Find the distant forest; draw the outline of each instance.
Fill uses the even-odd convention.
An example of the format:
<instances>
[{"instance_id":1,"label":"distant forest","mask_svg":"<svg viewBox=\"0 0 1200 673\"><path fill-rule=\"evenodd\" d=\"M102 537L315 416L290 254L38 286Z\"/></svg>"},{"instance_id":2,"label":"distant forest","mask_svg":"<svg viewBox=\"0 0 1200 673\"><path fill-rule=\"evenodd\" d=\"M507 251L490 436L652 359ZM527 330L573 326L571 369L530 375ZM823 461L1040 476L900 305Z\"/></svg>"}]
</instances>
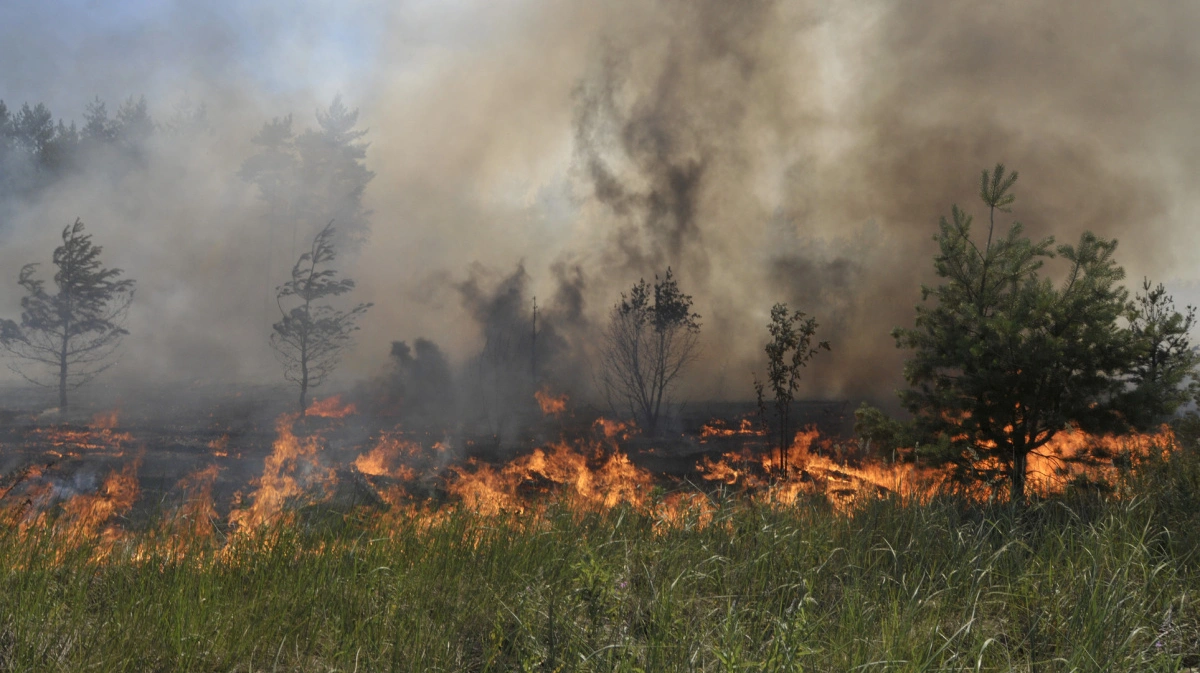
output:
<instances>
[{"instance_id":1,"label":"distant forest","mask_svg":"<svg viewBox=\"0 0 1200 673\"><path fill-rule=\"evenodd\" d=\"M23 104L18 108L0 100L0 223L7 220L15 206L44 198L51 187L72 175L100 172L109 179L119 179L123 173L151 168L151 144L158 140L158 152L195 152L212 146L218 140L205 104L184 101L162 120L151 116L145 97L129 97L111 112L107 103L97 97L85 105L81 122L56 117L46 104ZM316 111L316 128L296 131L291 114L266 121L256 135L247 134L247 153L238 176L255 185L272 221L294 221L297 217L313 224L313 232L334 219L347 242L361 242L370 228L360 198L374 174L364 167L367 143L360 141L367 131L356 129L358 114L336 97L328 108Z\"/></svg>"}]
</instances>

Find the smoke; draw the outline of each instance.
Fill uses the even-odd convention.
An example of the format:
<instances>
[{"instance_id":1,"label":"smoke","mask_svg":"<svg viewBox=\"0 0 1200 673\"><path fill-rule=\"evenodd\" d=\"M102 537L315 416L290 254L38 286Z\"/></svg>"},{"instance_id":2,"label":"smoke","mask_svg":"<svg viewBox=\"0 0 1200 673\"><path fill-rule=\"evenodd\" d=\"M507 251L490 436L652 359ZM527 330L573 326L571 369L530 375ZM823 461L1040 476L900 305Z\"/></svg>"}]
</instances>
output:
<instances>
[{"instance_id":1,"label":"smoke","mask_svg":"<svg viewBox=\"0 0 1200 673\"><path fill-rule=\"evenodd\" d=\"M351 300L375 302L340 373L342 384L375 376L397 342L430 344L461 379L491 357L510 381L544 379L587 396L596 335L622 290L671 266L702 317L703 356L683 383L682 397L748 398L752 370L761 369L769 308L778 300L816 316L834 350L813 362L802 395L888 397L902 379L890 328L911 323L921 284L931 279L935 221L955 202L973 211L979 171L1000 160L1021 173L1014 214L1034 235L1053 234L1068 243L1086 228L1121 240L1118 256L1131 276L1185 282L1197 280L1186 257L1198 204L1189 185L1200 163L1200 144L1192 130L1200 99L1192 82L1200 54L1189 32L1200 10L1176 1L1058 5L1019 0L980 6L946 2L676 1L457 3L308 2L279 11L250 2L93 4L58 0L0 8L0 55L9 67L0 95L10 108L44 101L55 116L82 123L85 104L99 96L113 111L130 96L144 95L159 127L131 152L97 153L32 197L0 207L0 315L16 317L20 300L14 274L27 261L48 262L60 229L81 216L110 264L139 281L122 360L96 386L270 382L281 379L266 340L278 312L273 292L306 244L312 212L280 220L238 171L259 150L251 141L266 122L292 113L297 132L314 127L336 95L358 111L371 181L361 196L371 229L361 250L345 250L335 266L359 285ZM539 374L530 369L533 297L540 306ZM167 119L189 119L203 103L203 124L168 126ZM523 383L497 397L524 395Z\"/></svg>"}]
</instances>

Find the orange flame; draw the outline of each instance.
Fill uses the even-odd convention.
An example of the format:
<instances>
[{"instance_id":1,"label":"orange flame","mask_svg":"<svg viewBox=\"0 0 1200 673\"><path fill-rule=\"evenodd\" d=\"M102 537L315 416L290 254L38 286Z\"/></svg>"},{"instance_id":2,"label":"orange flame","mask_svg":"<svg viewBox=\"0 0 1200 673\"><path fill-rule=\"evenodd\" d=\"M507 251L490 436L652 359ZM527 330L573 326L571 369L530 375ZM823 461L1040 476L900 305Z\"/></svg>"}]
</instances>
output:
<instances>
[{"instance_id":1,"label":"orange flame","mask_svg":"<svg viewBox=\"0 0 1200 673\"><path fill-rule=\"evenodd\" d=\"M848 506L866 495L889 493L922 501L947 488L952 480L949 470L941 467L922 466L911 462L888 464L870 462L856 466L842 464L812 450L818 444L819 434L813 427L797 432L787 451L790 471L781 475L778 454L771 450L755 456L748 449L724 454L719 461L705 456L695 467L704 479L753 490L758 498L782 504L792 504L803 493L822 493L836 506ZM1030 454L1027 472L1027 487L1031 493L1047 496L1062 492L1070 483L1080 480L1112 483L1119 472L1113 457L1122 457L1130 465L1155 454L1162 455L1175 445L1170 427L1164 426L1154 433L1119 436L1096 436L1075 429L1061 433L1039 451ZM962 494L979 498L997 495L981 484L955 487ZM978 467L996 467L994 459L984 459Z\"/></svg>"},{"instance_id":2,"label":"orange flame","mask_svg":"<svg viewBox=\"0 0 1200 673\"><path fill-rule=\"evenodd\" d=\"M702 426L701 433L702 441L709 438L714 437L751 436L762 436L765 434L763 430L754 428L752 422L747 418L743 418L737 428L730 428L724 420L716 419Z\"/></svg>"},{"instance_id":3,"label":"orange flame","mask_svg":"<svg viewBox=\"0 0 1200 673\"><path fill-rule=\"evenodd\" d=\"M119 410L110 410L112 411L98 413L94 415L89 425L93 430L112 430L116 428L119 420Z\"/></svg>"},{"instance_id":4,"label":"orange flame","mask_svg":"<svg viewBox=\"0 0 1200 673\"><path fill-rule=\"evenodd\" d=\"M96 543L93 556L98 560L108 557L116 544L124 537L124 532L110 519L130 511L140 492L136 474L140 461L133 461L120 470L110 472L95 493L77 494L63 502L60 517L52 518L45 510L21 526L22 532L28 532L35 527L49 529L66 544L60 548L60 553L65 553L68 549L87 543ZM30 499L43 500L50 497L53 489L47 482L32 490Z\"/></svg>"},{"instance_id":5,"label":"orange flame","mask_svg":"<svg viewBox=\"0 0 1200 673\"><path fill-rule=\"evenodd\" d=\"M453 464L455 454L444 444L409 438L398 428L386 431L354 453L343 453L359 472L341 486L329 459L344 450L333 440L341 423L297 424L298 414L287 414L277 419L275 440L248 497L235 494L228 520L236 532L228 541L234 545L265 524L288 519L291 507L326 501L360 486L375 490L392 511L380 517L409 516L431 524L459 508L490 516L510 512L542 512L549 502L559 502L580 513L627 505L651 517L655 531L663 534L721 524L719 499L701 491L682 490L664 495L656 486L680 483L637 467L617 445L637 431L636 426L600 418L577 440L563 439L527 452L501 465L474 459ZM871 498L891 496L923 502L953 485L971 498L997 497L987 485L956 486L950 469L916 463L846 462L835 443L810 427L796 433L787 449L787 471L748 418L737 423L709 422L699 438L736 437L741 450L704 456L694 467L716 492L731 488L766 506L788 506L807 496L826 500L838 511L849 511ZM55 494L62 490L51 464L29 466L0 490L3 517L25 535L36 525L75 543L96 543L98 559L107 556L127 535L117 522L138 498L137 461L108 473L95 493L76 495L59 505ZM1061 433L1029 458L1027 484L1031 493L1053 495L1076 483L1117 482L1122 470L1173 449L1175 439L1167 426L1154 433L1125 436L1095 436L1075 430ZM162 535L162 552L188 554L192 543L214 541L218 513L212 497L221 469L211 463L178 482L187 497L169 521L148 536ZM86 431L64 427L35 429L34 436L70 452L84 448L120 446L130 435L116 432L116 413L99 416ZM339 419L354 409L331 397L314 405L314 414ZM229 438L227 434L207 444L215 456L227 455ZM655 463L674 455L678 445L668 444L655 454Z\"/></svg>"},{"instance_id":6,"label":"orange flame","mask_svg":"<svg viewBox=\"0 0 1200 673\"><path fill-rule=\"evenodd\" d=\"M628 440L632 434L636 433L637 429L633 423L629 422L612 421L604 418L598 418L593 425L596 429L600 430L606 439L613 439Z\"/></svg>"},{"instance_id":7,"label":"orange flame","mask_svg":"<svg viewBox=\"0 0 1200 673\"><path fill-rule=\"evenodd\" d=\"M362 474L374 476L386 476L408 481L416 478L416 472L405 461L420 452L420 446L414 442L408 441L397 433L385 433L374 447L367 453L359 455L353 463Z\"/></svg>"},{"instance_id":8,"label":"orange flame","mask_svg":"<svg viewBox=\"0 0 1200 673\"><path fill-rule=\"evenodd\" d=\"M178 485L186 492L186 499L176 518L177 529L183 539L178 541L183 544L213 537L215 532L214 524L219 518L212 495L212 491L220 471L219 466L214 463L183 478Z\"/></svg>"},{"instance_id":9,"label":"orange flame","mask_svg":"<svg viewBox=\"0 0 1200 673\"><path fill-rule=\"evenodd\" d=\"M540 407L543 414L548 416L553 415L557 416L565 411L568 398L566 394L555 396L552 395L548 386L546 386L535 392L534 395Z\"/></svg>"},{"instance_id":10,"label":"orange flame","mask_svg":"<svg viewBox=\"0 0 1200 673\"><path fill-rule=\"evenodd\" d=\"M87 429L77 429L69 426L36 428L32 433L60 451L53 452L59 456L65 455L78 456L84 451L91 453L108 451L108 455L119 456L123 455L123 444L133 441L131 433L116 432L119 414L116 410L95 415Z\"/></svg>"},{"instance_id":11,"label":"orange flame","mask_svg":"<svg viewBox=\"0 0 1200 673\"><path fill-rule=\"evenodd\" d=\"M343 405L339 396L333 396L320 400L314 400L306 411L306 415L315 417L340 419L357 413L356 406L352 403Z\"/></svg>"},{"instance_id":12,"label":"orange flame","mask_svg":"<svg viewBox=\"0 0 1200 673\"><path fill-rule=\"evenodd\" d=\"M563 494L575 504L590 509L610 508L622 503L642 505L653 480L650 473L634 465L625 454L618 452L608 453L597 447L591 457L564 443L557 443L546 449L536 449L530 454L516 459L499 469L470 460L466 467L453 467L456 478L447 485L447 490L462 501L466 507L483 514L524 511L531 501L526 495Z\"/></svg>"},{"instance_id":13,"label":"orange flame","mask_svg":"<svg viewBox=\"0 0 1200 673\"><path fill-rule=\"evenodd\" d=\"M258 487L252 496L253 504L248 508L233 509L230 514L230 523L243 530L253 529L278 520L288 503L303 497L314 487L323 487L327 495L336 484L335 470L320 465L319 454L323 446L320 435L313 435L302 438L297 437L293 430L293 425L297 417L294 413L281 416L277 424L277 437L273 445L272 454L265 459L263 473L257 481Z\"/></svg>"},{"instance_id":14,"label":"orange flame","mask_svg":"<svg viewBox=\"0 0 1200 673\"><path fill-rule=\"evenodd\" d=\"M662 533L672 529L683 530L700 530L711 524L717 506L706 494L694 492L676 492L666 496L654 507L655 528L657 532Z\"/></svg>"},{"instance_id":15,"label":"orange flame","mask_svg":"<svg viewBox=\"0 0 1200 673\"><path fill-rule=\"evenodd\" d=\"M207 447L213 451L213 455L217 457L228 457L228 446L230 439L229 435L222 435L222 436L207 443Z\"/></svg>"}]
</instances>

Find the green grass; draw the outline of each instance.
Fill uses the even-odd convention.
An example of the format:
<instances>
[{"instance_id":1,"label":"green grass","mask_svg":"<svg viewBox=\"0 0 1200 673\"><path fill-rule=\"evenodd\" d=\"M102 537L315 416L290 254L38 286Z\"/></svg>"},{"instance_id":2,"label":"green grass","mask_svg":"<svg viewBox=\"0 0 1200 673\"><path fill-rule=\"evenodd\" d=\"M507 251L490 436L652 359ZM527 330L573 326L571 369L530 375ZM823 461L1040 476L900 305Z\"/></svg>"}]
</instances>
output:
<instances>
[{"instance_id":1,"label":"green grass","mask_svg":"<svg viewBox=\"0 0 1200 673\"><path fill-rule=\"evenodd\" d=\"M625 509L585 514L552 504L542 514L481 518L460 511L430 523L399 516L314 517L223 548L200 545L181 560L152 554L135 560L119 549L105 562L92 562L89 548L67 549L50 537L7 532L0 542L0 670L123 671L967 671L1179 671L1200 655L1200 587L1195 560L1200 468L1191 457L1148 468L1115 499L1082 492L1017 510L940 498L922 506L877 499L847 516L816 499L785 508L765 507L736 496L718 498L712 523L661 528L648 513Z\"/></svg>"}]
</instances>

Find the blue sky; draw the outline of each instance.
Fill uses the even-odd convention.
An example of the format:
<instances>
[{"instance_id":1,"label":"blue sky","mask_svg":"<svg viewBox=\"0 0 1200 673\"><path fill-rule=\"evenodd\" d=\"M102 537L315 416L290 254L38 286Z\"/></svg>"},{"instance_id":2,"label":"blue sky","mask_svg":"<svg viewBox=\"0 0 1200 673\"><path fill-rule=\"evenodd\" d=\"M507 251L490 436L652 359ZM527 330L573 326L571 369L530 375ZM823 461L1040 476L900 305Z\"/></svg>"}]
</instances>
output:
<instances>
[{"instance_id":1,"label":"blue sky","mask_svg":"<svg viewBox=\"0 0 1200 673\"><path fill-rule=\"evenodd\" d=\"M270 96L295 96L310 91L324 99L340 80L351 80L372 67L389 21L381 12L385 4L318 0L301 3L262 3L240 0L205 2L137 0L23 0L0 4L0 59L4 72L0 94L10 105L44 100L59 116L78 117L84 103L97 95L113 104L126 96L144 94L153 101L215 84L239 86Z\"/></svg>"}]
</instances>

